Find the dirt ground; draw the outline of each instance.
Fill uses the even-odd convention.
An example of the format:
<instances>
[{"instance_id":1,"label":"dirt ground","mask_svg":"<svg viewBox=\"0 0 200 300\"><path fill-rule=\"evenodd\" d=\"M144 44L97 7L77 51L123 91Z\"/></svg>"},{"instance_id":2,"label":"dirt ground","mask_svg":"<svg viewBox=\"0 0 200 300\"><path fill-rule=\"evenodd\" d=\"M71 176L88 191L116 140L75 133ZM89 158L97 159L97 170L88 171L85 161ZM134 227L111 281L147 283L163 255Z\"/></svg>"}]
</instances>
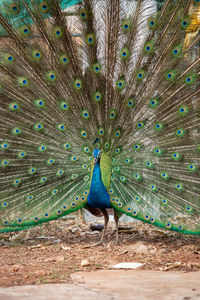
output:
<instances>
[{"instance_id":1,"label":"dirt ground","mask_svg":"<svg viewBox=\"0 0 200 300\"><path fill-rule=\"evenodd\" d=\"M177 271L191 272L200 271L200 237L186 236L157 229L145 224L138 223L128 224L121 225L120 236L120 244L115 246L113 242L115 235L113 231L113 223L109 224L104 245L95 247L90 246L100 239L101 231L91 231L88 223L81 226L77 225L74 220L59 220L30 230L23 233L4 234L0 234L0 287L6 287L20 285L29 285L53 283L71 283L72 279L71 274L75 274L83 271L88 272L99 270L108 270L112 269L113 265L123 262L139 262L144 264L139 270L157 270L166 272L170 271L179 272Z\"/></svg>"}]
</instances>

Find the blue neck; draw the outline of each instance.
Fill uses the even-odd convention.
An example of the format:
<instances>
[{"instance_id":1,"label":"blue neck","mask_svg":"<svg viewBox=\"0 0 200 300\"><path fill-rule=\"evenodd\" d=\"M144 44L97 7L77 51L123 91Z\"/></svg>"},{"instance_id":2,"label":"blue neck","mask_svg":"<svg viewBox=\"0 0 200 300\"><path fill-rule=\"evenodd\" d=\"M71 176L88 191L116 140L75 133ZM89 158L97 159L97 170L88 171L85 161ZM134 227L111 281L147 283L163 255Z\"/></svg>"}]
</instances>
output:
<instances>
[{"instance_id":1,"label":"blue neck","mask_svg":"<svg viewBox=\"0 0 200 300\"><path fill-rule=\"evenodd\" d=\"M88 203L91 207L100 208L107 208L111 207L110 202L110 197L102 181L101 176L100 161L98 161L95 165L94 167L91 184L90 191L88 197Z\"/></svg>"}]
</instances>

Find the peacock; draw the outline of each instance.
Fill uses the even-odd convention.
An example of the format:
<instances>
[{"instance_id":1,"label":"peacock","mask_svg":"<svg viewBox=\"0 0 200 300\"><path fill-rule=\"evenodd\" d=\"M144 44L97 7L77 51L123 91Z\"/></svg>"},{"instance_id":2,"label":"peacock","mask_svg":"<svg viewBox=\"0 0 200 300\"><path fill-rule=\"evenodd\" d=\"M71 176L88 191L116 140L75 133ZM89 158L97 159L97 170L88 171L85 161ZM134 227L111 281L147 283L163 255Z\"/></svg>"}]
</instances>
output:
<instances>
[{"instance_id":1,"label":"peacock","mask_svg":"<svg viewBox=\"0 0 200 300\"><path fill-rule=\"evenodd\" d=\"M155 226L184 234L200 235L200 84L199 59L200 0L168 0L164 1L144 0L85 0L81 1L41 0L2 0L0 8L0 207L0 232L9 232L23 230L60 218L83 208L88 210L95 215L103 214L105 221L104 229L99 244L103 242L109 218L107 209L113 209L116 226L116 243L119 239L118 230L118 221L122 214ZM63 8L63 2L69 6L73 4L70 8Z\"/></svg>"}]
</instances>

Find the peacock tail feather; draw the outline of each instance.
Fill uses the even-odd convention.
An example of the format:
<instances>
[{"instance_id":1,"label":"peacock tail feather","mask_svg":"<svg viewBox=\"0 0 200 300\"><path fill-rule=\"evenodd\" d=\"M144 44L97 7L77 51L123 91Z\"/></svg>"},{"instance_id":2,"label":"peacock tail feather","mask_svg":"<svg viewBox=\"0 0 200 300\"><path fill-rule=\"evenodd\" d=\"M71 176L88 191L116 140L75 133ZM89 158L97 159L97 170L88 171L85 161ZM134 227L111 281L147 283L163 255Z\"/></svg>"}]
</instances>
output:
<instances>
[{"instance_id":1,"label":"peacock tail feather","mask_svg":"<svg viewBox=\"0 0 200 300\"><path fill-rule=\"evenodd\" d=\"M159 227L187 234L200 234L200 130L199 39L199 27L195 27L195 34L188 36L190 29L198 18L193 15L199 13L200 1L196 0L165 1L159 11L154 0L127 1L123 0L86 0L73 7L74 15L66 17L60 0L35 1L9 0L0 8L0 24L6 34L0 38L0 206L0 232L21 230L62 217L86 206L94 167L92 154L95 148L100 149L102 154L100 164L102 180L109 194L113 208L134 218Z\"/></svg>"}]
</instances>

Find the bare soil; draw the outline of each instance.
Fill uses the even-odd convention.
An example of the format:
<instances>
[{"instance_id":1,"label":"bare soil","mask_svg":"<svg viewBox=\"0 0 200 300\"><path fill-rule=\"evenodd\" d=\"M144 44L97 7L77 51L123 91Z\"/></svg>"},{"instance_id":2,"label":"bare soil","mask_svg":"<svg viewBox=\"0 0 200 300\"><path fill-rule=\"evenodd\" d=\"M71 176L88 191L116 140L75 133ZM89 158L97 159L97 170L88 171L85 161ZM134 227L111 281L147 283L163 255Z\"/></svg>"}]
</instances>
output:
<instances>
[{"instance_id":1,"label":"bare soil","mask_svg":"<svg viewBox=\"0 0 200 300\"><path fill-rule=\"evenodd\" d=\"M0 286L5 287L19 285L50 283L71 283L72 281L70 274L86 271L107 270L112 269L113 265L123 262L139 262L143 263L141 270L158 270L167 272L172 271L176 272L178 271L191 272L200 271L200 237L188 236L184 236L179 234L158 230L148 225L139 223L129 224L128 229L126 224L120 232L120 245L114 245L115 234L111 223L107 231L105 242L102 246L92 247L90 246L100 240L101 232L89 230L89 224L85 224L80 227L72 220L60 220L35 228L23 233L4 234L0 234Z\"/></svg>"}]
</instances>

